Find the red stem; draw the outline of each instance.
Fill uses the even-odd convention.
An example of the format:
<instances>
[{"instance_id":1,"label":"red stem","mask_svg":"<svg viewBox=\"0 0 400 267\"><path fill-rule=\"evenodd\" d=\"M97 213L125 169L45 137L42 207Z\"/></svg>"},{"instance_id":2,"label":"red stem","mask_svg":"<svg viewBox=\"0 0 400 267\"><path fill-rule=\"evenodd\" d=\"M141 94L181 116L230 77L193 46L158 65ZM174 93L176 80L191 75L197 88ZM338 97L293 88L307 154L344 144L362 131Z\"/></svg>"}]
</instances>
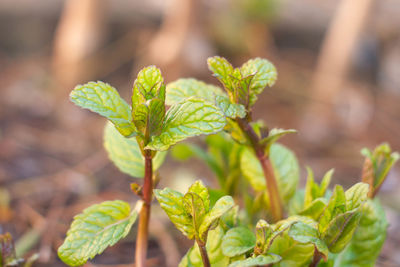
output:
<instances>
[{"instance_id":1,"label":"red stem","mask_svg":"<svg viewBox=\"0 0 400 267\"><path fill-rule=\"evenodd\" d=\"M265 153L264 148L260 143L260 139L258 135L254 131L250 124L244 119L237 118L236 121L241 129L246 135L251 144L254 151L262 167L265 179L270 202L270 207L272 215L275 221L279 221L283 216L283 208L276 179L273 170L271 163L268 157Z\"/></svg>"},{"instance_id":2,"label":"red stem","mask_svg":"<svg viewBox=\"0 0 400 267\"><path fill-rule=\"evenodd\" d=\"M200 253L202 258L203 264L204 267L211 267L211 266L208 256L207 251L205 245L200 243L201 242L197 242L197 243L199 247Z\"/></svg>"},{"instance_id":3,"label":"red stem","mask_svg":"<svg viewBox=\"0 0 400 267\"><path fill-rule=\"evenodd\" d=\"M151 206L153 185L152 160L151 150L145 150L145 168L144 183L142 191L142 198L144 202L143 206L140 212L138 231L136 242L136 252L135 256L136 260L136 267L145 267L148 243L148 230L150 215L150 210Z\"/></svg>"}]
</instances>

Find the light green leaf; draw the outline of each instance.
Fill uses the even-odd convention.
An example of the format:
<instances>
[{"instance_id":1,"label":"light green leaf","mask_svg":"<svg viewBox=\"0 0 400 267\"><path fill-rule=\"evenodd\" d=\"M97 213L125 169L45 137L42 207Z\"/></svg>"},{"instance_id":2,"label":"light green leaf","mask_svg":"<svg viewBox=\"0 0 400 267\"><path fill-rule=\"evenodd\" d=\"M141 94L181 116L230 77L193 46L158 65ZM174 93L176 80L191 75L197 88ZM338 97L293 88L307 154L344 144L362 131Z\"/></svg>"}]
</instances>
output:
<instances>
[{"instance_id":1,"label":"light green leaf","mask_svg":"<svg viewBox=\"0 0 400 267\"><path fill-rule=\"evenodd\" d=\"M252 231L245 227L238 227L230 229L223 238L222 243L222 251L225 256L233 257L238 256L245 253L254 248L256 242L256 238Z\"/></svg>"},{"instance_id":2,"label":"light green leaf","mask_svg":"<svg viewBox=\"0 0 400 267\"><path fill-rule=\"evenodd\" d=\"M144 103L148 100L157 98L163 102L165 102L165 87L162 75L160 70L154 66L150 66L142 69L138 74L133 86L132 101L132 106L133 114L135 114L137 106Z\"/></svg>"},{"instance_id":3,"label":"light green leaf","mask_svg":"<svg viewBox=\"0 0 400 267\"><path fill-rule=\"evenodd\" d=\"M225 58L217 56L213 56L215 57L209 57L207 61L209 70L213 72L213 75L221 81L221 82L225 87L227 91L233 92L234 88L233 87L231 75L233 75L234 70L232 66Z\"/></svg>"},{"instance_id":4,"label":"light green leaf","mask_svg":"<svg viewBox=\"0 0 400 267\"><path fill-rule=\"evenodd\" d=\"M208 211L210 207L210 198L208 190L200 180L199 180L192 184L188 190L188 192L197 194L202 200L202 201L204 205L205 212L209 212Z\"/></svg>"},{"instance_id":5,"label":"light green leaf","mask_svg":"<svg viewBox=\"0 0 400 267\"><path fill-rule=\"evenodd\" d=\"M400 158L400 154L396 152L392 152L390 147L387 143L383 143L375 148L373 152L366 148L364 148L361 152L366 158L363 169L363 174L362 181L370 185L370 196L373 197L379 189L382 184L386 178L390 170L393 166Z\"/></svg>"},{"instance_id":6,"label":"light green leaf","mask_svg":"<svg viewBox=\"0 0 400 267\"><path fill-rule=\"evenodd\" d=\"M288 235L287 231L286 231L276 236L268 252L276 254L281 256L282 260L274 265L274 267L299 267L306 266L311 260L313 256L314 252L314 244L304 244L297 241L293 239Z\"/></svg>"},{"instance_id":7,"label":"light green leaf","mask_svg":"<svg viewBox=\"0 0 400 267\"><path fill-rule=\"evenodd\" d=\"M367 200L369 188L369 185L365 183L357 183L345 192L346 204L346 211L350 211L357 208L363 203Z\"/></svg>"},{"instance_id":8,"label":"light green leaf","mask_svg":"<svg viewBox=\"0 0 400 267\"><path fill-rule=\"evenodd\" d=\"M269 244L266 244L267 241L272 234L273 232L273 227L266 222L266 221L261 219L257 222L256 229L256 244L255 253L258 254L264 254L265 252L266 246Z\"/></svg>"},{"instance_id":9,"label":"light green leaf","mask_svg":"<svg viewBox=\"0 0 400 267\"><path fill-rule=\"evenodd\" d=\"M264 138L259 142L264 145L265 145L266 149L266 151L269 151L270 146L283 136L287 134L293 133L297 133L298 132L294 129L290 129L286 130L284 129L274 128L270 130L268 134L268 137Z\"/></svg>"},{"instance_id":10,"label":"light green leaf","mask_svg":"<svg viewBox=\"0 0 400 267\"><path fill-rule=\"evenodd\" d=\"M144 174L144 157L143 157L138 144L136 138L126 138L121 135L115 128L111 123L107 123L104 130L104 146L106 150L111 161L123 172L133 177L139 178L143 178ZM166 152L157 152L156 156L153 159L153 171L156 171L162 164L166 156Z\"/></svg>"},{"instance_id":11,"label":"light green leaf","mask_svg":"<svg viewBox=\"0 0 400 267\"><path fill-rule=\"evenodd\" d=\"M183 205L187 214L190 214L192 222L192 225L195 230L195 236L196 240L200 240L204 241L199 234L199 229L202 223L207 212L204 205L202 198L198 195L194 193L189 192L184 195L183 200Z\"/></svg>"},{"instance_id":12,"label":"light green leaf","mask_svg":"<svg viewBox=\"0 0 400 267\"><path fill-rule=\"evenodd\" d=\"M179 230L186 236L190 239L194 239L195 235L195 230L193 226L191 217L186 211L184 207L183 200L183 194L177 191L173 190L169 188L162 189L164 190L155 189L154 192L155 196L160 204L163 210L165 211L172 222L176 227Z\"/></svg>"},{"instance_id":13,"label":"light green leaf","mask_svg":"<svg viewBox=\"0 0 400 267\"><path fill-rule=\"evenodd\" d=\"M216 106L220 108L225 115L226 117L234 119L238 117L243 119L246 115L246 111L244 106L240 104L236 104L232 103L231 102L227 97L223 96L216 96L215 103L216 101Z\"/></svg>"},{"instance_id":14,"label":"light green leaf","mask_svg":"<svg viewBox=\"0 0 400 267\"><path fill-rule=\"evenodd\" d=\"M239 261L236 261L230 264L229 267L244 267L263 266L267 266L267 265L279 262L282 258L278 255L272 254L268 254L266 255L259 255L256 257L247 258L247 259Z\"/></svg>"},{"instance_id":15,"label":"light green leaf","mask_svg":"<svg viewBox=\"0 0 400 267\"><path fill-rule=\"evenodd\" d=\"M226 95L221 88L213 85L207 84L201 81L195 80L197 79L188 78L186 79L180 79L170 83L167 86L166 104L171 105L179 103L184 102L187 98L194 97L206 100L210 102L215 102L216 96L226 96Z\"/></svg>"},{"instance_id":16,"label":"light green leaf","mask_svg":"<svg viewBox=\"0 0 400 267\"><path fill-rule=\"evenodd\" d=\"M339 215L334 218L329 224L326 230L322 235L322 238L327 245L330 252L334 253L338 253L343 250L350 241L356 228L358 225L361 215L360 211L349 211Z\"/></svg>"},{"instance_id":17,"label":"light green leaf","mask_svg":"<svg viewBox=\"0 0 400 267\"><path fill-rule=\"evenodd\" d=\"M329 224L333 219L335 217L340 214L343 214L346 210L346 201L345 194L342 187L340 185L336 185L334 189L334 191L328 203L319 220L319 224L318 226L321 233L325 232Z\"/></svg>"},{"instance_id":18,"label":"light green leaf","mask_svg":"<svg viewBox=\"0 0 400 267\"><path fill-rule=\"evenodd\" d=\"M299 178L299 168L297 160L293 152L282 145L278 144L272 144L270 151L270 158L274 171L280 193L282 199L287 203L294 194L296 190ZM241 169L244 176L250 183L255 190L260 191L266 191L266 185L264 176L261 165L251 149L248 148L243 150L241 157Z\"/></svg>"},{"instance_id":19,"label":"light green leaf","mask_svg":"<svg viewBox=\"0 0 400 267\"><path fill-rule=\"evenodd\" d=\"M379 202L376 198L375 200L368 200L362 208L362 216L358 227L356 230L350 243L338 258L337 266L371 267L375 266L375 262L379 255L384 242L386 238L386 233L388 225L384 210Z\"/></svg>"},{"instance_id":20,"label":"light green leaf","mask_svg":"<svg viewBox=\"0 0 400 267\"><path fill-rule=\"evenodd\" d=\"M307 216L315 220L317 220L324 211L327 204L327 202L326 200L322 198L317 198L319 199L315 199L312 203L308 205L309 206L299 213L299 215L306 216Z\"/></svg>"},{"instance_id":21,"label":"light green leaf","mask_svg":"<svg viewBox=\"0 0 400 267\"><path fill-rule=\"evenodd\" d=\"M138 104L133 115L133 121L138 131L142 133L145 136L151 136L158 135L161 131L164 118L165 114L165 106L163 101L155 98L147 101L142 104Z\"/></svg>"},{"instance_id":22,"label":"light green leaf","mask_svg":"<svg viewBox=\"0 0 400 267\"><path fill-rule=\"evenodd\" d=\"M265 59L256 58L250 60L243 64L241 68L240 68L242 76L244 77L255 74L254 78L252 80L250 87L250 106L254 105L257 98L257 95L261 93L266 86L272 87L275 82L277 78L277 72L275 67L272 63Z\"/></svg>"},{"instance_id":23,"label":"light green leaf","mask_svg":"<svg viewBox=\"0 0 400 267\"><path fill-rule=\"evenodd\" d=\"M301 222L296 222L296 223L292 225L288 233L290 237L297 241L301 243L311 243L315 245L319 252L326 256L328 256L329 251L327 245L320 239L318 230L308 224Z\"/></svg>"},{"instance_id":24,"label":"light green leaf","mask_svg":"<svg viewBox=\"0 0 400 267\"><path fill-rule=\"evenodd\" d=\"M213 224L223 215L227 212L234 206L234 202L231 196L224 196L217 201L210 211L206 215L199 229L199 233L203 240L208 231Z\"/></svg>"},{"instance_id":25,"label":"light green leaf","mask_svg":"<svg viewBox=\"0 0 400 267\"><path fill-rule=\"evenodd\" d=\"M160 150L162 151L167 149L172 145L189 137L197 136L203 134L212 134L221 131L226 124L226 120L224 114L218 108L203 100L199 99L191 98L182 103L174 105L168 110L162 131L160 135L152 137L151 141L146 148L156 150Z\"/></svg>"},{"instance_id":26,"label":"light green leaf","mask_svg":"<svg viewBox=\"0 0 400 267\"><path fill-rule=\"evenodd\" d=\"M74 90L70 94L71 101L82 108L88 109L105 117L111 121L122 135L129 137L137 135L135 127L131 121L131 111L129 106L119 95L116 89L109 84L99 81L97 82L90 82L86 84L76 86Z\"/></svg>"},{"instance_id":27,"label":"light green leaf","mask_svg":"<svg viewBox=\"0 0 400 267\"><path fill-rule=\"evenodd\" d=\"M142 202L138 202L136 207L132 212L128 203L118 200L114 201L106 201L100 204L93 205L86 209L80 214L75 216L70 228L67 233L67 236L64 242L58 249L58 255L63 262L71 266L79 266L84 264L88 260L101 253L109 246L113 245L128 234L141 208Z\"/></svg>"}]
</instances>

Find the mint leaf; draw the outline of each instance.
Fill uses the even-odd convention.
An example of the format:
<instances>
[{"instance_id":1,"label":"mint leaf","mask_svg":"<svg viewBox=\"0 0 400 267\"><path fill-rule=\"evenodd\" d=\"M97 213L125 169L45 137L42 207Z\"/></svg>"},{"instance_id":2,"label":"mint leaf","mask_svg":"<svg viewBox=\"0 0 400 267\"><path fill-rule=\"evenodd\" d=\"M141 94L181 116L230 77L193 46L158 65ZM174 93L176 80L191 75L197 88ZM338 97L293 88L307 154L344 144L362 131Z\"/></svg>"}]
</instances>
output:
<instances>
[{"instance_id":1,"label":"mint leaf","mask_svg":"<svg viewBox=\"0 0 400 267\"><path fill-rule=\"evenodd\" d=\"M263 254L265 253L265 249L267 245L267 241L272 234L273 232L273 227L266 222L266 221L261 219L257 222L256 229L256 244L255 253L258 254Z\"/></svg>"},{"instance_id":2,"label":"mint leaf","mask_svg":"<svg viewBox=\"0 0 400 267\"><path fill-rule=\"evenodd\" d=\"M249 102L250 106L254 105L254 104L257 99L257 95L261 93L266 86L272 87L275 82L277 78L277 72L275 67L272 63L265 59L256 58L250 60L243 64L240 70L243 77L251 75L255 75L254 76L251 82L250 89L250 98Z\"/></svg>"},{"instance_id":3,"label":"mint leaf","mask_svg":"<svg viewBox=\"0 0 400 267\"><path fill-rule=\"evenodd\" d=\"M225 116L233 119L237 117L243 118L246 114L245 107L239 104L231 103L226 95L219 87L212 85L207 84L203 82L192 79L180 79L167 85L167 94L166 101L168 105L171 105L184 102L186 99L194 97L205 100L213 104L221 109Z\"/></svg>"},{"instance_id":4,"label":"mint leaf","mask_svg":"<svg viewBox=\"0 0 400 267\"><path fill-rule=\"evenodd\" d=\"M386 233L388 225L384 210L379 202L376 198L375 200L368 200L362 208L362 216L358 227L356 230L350 243L338 258L338 265L342 266L367 267L373 267L379 255L384 242L386 238Z\"/></svg>"},{"instance_id":5,"label":"mint leaf","mask_svg":"<svg viewBox=\"0 0 400 267\"><path fill-rule=\"evenodd\" d=\"M127 174L133 177L139 178L143 178L144 174L144 158L135 137L127 138L123 137L115 128L111 123L107 123L104 130L104 146L107 152L110 159L122 172ZM161 166L164 161L167 152L157 152L156 156L153 159L153 171L155 171Z\"/></svg>"},{"instance_id":6,"label":"mint leaf","mask_svg":"<svg viewBox=\"0 0 400 267\"><path fill-rule=\"evenodd\" d=\"M306 207L308 207L315 199L323 197L329 185L331 178L333 174L333 169L329 170L324 176L322 180L320 185L314 182L314 176L313 171L309 168L307 168L308 177L307 178L307 182L305 190L304 205Z\"/></svg>"},{"instance_id":7,"label":"mint leaf","mask_svg":"<svg viewBox=\"0 0 400 267\"><path fill-rule=\"evenodd\" d=\"M327 203L327 202L325 199L321 198L317 198L306 207L308 208L303 209L298 215L307 216L315 220L317 220L324 211L326 207Z\"/></svg>"},{"instance_id":8,"label":"mint leaf","mask_svg":"<svg viewBox=\"0 0 400 267\"><path fill-rule=\"evenodd\" d=\"M215 57L209 57L207 61L209 70L213 72L213 75L224 85L225 89L229 92L233 92L234 90L232 82L232 77L234 70L232 66L225 58L217 56L213 56Z\"/></svg>"},{"instance_id":9,"label":"mint leaf","mask_svg":"<svg viewBox=\"0 0 400 267\"><path fill-rule=\"evenodd\" d=\"M142 104L149 100L157 98L163 102L165 102L165 87L162 75L160 69L154 66L150 66L142 69L138 74L133 86L132 101L132 106L133 114L135 114L136 109L138 105Z\"/></svg>"},{"instance_id":10,"label":"mint leaf","mask_svg":"<svg viewBox=\"0 0 400 267\"><path fill-rule=\"evenodd\" d=\"M137 135L135 127L131 121L131 113L129 105L120 97L116 89L110 85L99 80L98 82L90 82L86 84L76 86L70 94L70 98L72 102L81 107L93 111L110 120L122 135L129 137Z\"/></svg>"},{"instance_id":11,"label":"mint leaf","mask_svg":"<svg viewBox=\"0 0 400 267\"><path fill-rule=\"evenodd\" d=\"M334 253L338 253L343 250L350 241L356 228L358 225L361 215L360 211L349 211L335 217L328 225L326 231L323 233L322 238L327 245L330 252Z\"/></svg>"},{"instance_id":12,"label":"mint leaf","mask_svg":"<svg viewBox=\"0 0 400 267\"><path fill-rule=\"evenodd\" d=\"M205 210L207 213L210 207L210 198L208 190L201 181L197 181L191 185L188 190L188 193L194 193L198 195L201 199Z\"/></svg>"},{"instance_id":13,"label":"mint leaf","mask_svg":"<svg viewBox=\"0 0 400 267\"><path fill-rule=\"evenodd\" d=\"M183 205L187 214L189 214L192 221L192 225L195 230L195 236L196 240L200 240L204 241L199 233L199 229L202 223L207 212L207 211L204 204L202 199L198 194L189 192L184 195L183 200Z\"/></svg>"},{"instance_id":14,"label":"mint leaf","mask_svg":"<svg viewBox=\"0 0 400 267\"><path fill-rule=\"evenodd\" d=\"M234 206L234 202L231 196L224 196L218 200L212 208L206 215L199 229L199 235L204 242L204 238L206 235L211 226L215 224L219 219L219 218L227 212Z\"/></svg>"},{"instance_id":15,"label":"mint leaf","mask_svg":"<svg viewBox=\"0 0 400 267\"><path fill-rule=\"evenodd\" d=\"M269 254L265 255L259 255L255 257L248 258L244 260L236 261L230 264L229 267L244 267L263 266L267 266L267 265L279 262L282 258L278 255L272 254Z\"/></svg>"},{"instance_id":16,"label":"mint leaf","mask_svg":"<svg viewBox=\"0 0 400 267\"><path fill-rule=\"evenodd\" d=\"M186 79L179 79L175 81L168 84L166 88L167 92L166 99L166 104L169 105L175 105L173 104L184 102L187 98L194 97L206 100L210 102L214 102L217 95L218 96L226 96L226 95L221 88L213 85L207 84L201 81L195 80L197 79L188 78Z\"/></svg>"},{"instance_id":17,"label":"mint leaf","mask_svg":"<svg viewBox=\"0 0 400 267\"><path fill-rule=\"evenodd\" d=\"M367 196L369 189L369 185L365 183L357 183L345 192L346 204L346 209L349 211L353 210L357 208L363 203L367 200Z\"/></svg>"},{"instance_id":18,"label":"mint leaf","mask_svg":"<svg viewBox=\"0 0 400 267\"><path fill-rule=\"evenodd\" d=\"M290 237L297 241L301 243L310 243L314 244L318 251L324 255L326 257L327 257L329 252L327 246L324 241L320 239L318 230L308 224L301 222L296 222L296 223L292 225L288 233Z\"/></svg>"},{"instance_id":19,"label":"mint leaf","mask_svg":"<svg viewBox=\"0 0 400 267\"><path fill-rule=\"evenodd\" d=\"M215 103L216 101L216 106L220 108L225 115L226 117L234 119L238 117L239 118L244 118L246 115L246 111L244 106L240 104L231 103L229 99L227 97L223 96L216 96Z\"/></svg>"},{"instance_id":20,"label":"mint leaf","mask_svg":"<svg viewBox=\"0 0 400 267\"><path fill-rule=\"evenodd\" d=\"M293 133L297 133L298 132L294 129L290 129L286 130L284 129L274 128L270 130L268 134L268 137L264 138L259 143L265 145L267 151L269 151L270 146L282 137L287 134Z\"/></svg>"},{"instance_id":21,"label":"mint leaf","mask_svg":"<svg viewBox=\"0 0 400 267\"><path fill-rule=\"evenodd\" d=\"M165 114L165 106L163 101L159 99L155 98L147 101L145 103L137 105L135 109L135 112L133 116L133 121L138 131L144 135L151 136L158 135L161 131L164 118Z\"/></svg>"},{"instance_id":22,"label":"mint leaf","mask_svg":"<svg viewBox=\"0 0 400 267\"><path fill-rule=\"evenodd\" d=\"M366 158L363 169L363 174L362 181L370 185L370 197L374 196L386 178L390 170L393 166L400 158L400 154L396 152L392 153L391 149L389 145L384 143L375 148L373 152L366 148L364 148L361 152Z\"/></svg>"},{"instance_id":23,"label":"mint leaf","mask_svg":"<svg viewBox=\"0 0 400 267\"><path fill-rule=\"evenodd\" d=\"M256 242L256 238L252 231L245 227L238 227L230 229L223 238L222 243L222 251L225 256L233 257L241 255L245 253L254 248Z\"/></svg>"},{"instance_id":24,"label":"mint leaf","mask_svg":"<svg viewBox=\"0 0 400 267\"><path fill-rule=\"evenodd\" d=\"M175 104L168 110L161 134L158 136L151 137L151 141L145 148L162 151L167 149L172 145L189 137L197 136L203 134L211 134L222 130L226 123L225 115L216 107L211 104L200 99L191 98L186 100L184 103Z\"/></svg>"},{"instance_id":25,"label":"mint leaf","mask_svg":"<svg viewBox=\"0 0 400 267\"><path fill-rule=\"evenodd\" d=\"M160 204L162 209L166 212L169 218L176 227L179 230L186 236L190 239L194 239L195 235L195 230L193 226L191 217L187 212L184 206L183 201L183 194L177 191L173 190L169 188L165 188L164 190L154 189L155 196Z\"/></svg>"},{"instance_id":26,"label":"mint leaf","mask_svg":"<svg viewBox=\"0 0 400 267\"><path fill-rule=\"evenodd\" d=\"M70 228L67 233L67 236L64 242L58 249L58 255L63 262L71 266L79 266L84 264L88 259L92 259L96 255L102 253L107 247L113 245L128 234L141 208L141 202L138 203L135 209L131 211L129 204L119 200L114 201L107 201L93 205L86 209L80 214L75 216Z\"/></svg>"},{"instance_id":27,"label":"mint leaf","mask_svg":"<svg viewBox=\"0 0 400 267\"><path fill-rule=\"evenodd\" d=\"M319 230L321 233L325 232L325 231L329 224L333 219L335 217L340 214L343 214L346 210L346 201L345 194L342 187L338 185L336 185L334 189L333 193L327 205L320 218L319 219Z\"/></svg>"}]
</instances>

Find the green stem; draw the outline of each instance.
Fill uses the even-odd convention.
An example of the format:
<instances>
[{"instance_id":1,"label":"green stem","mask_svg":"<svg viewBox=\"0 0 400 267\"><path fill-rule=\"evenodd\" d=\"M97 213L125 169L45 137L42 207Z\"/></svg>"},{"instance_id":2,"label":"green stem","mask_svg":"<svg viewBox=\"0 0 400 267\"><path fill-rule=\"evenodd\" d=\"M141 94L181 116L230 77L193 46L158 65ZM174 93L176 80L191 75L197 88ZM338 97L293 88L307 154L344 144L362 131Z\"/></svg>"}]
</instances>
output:
<instances>
[{"instance_id":1,"label":"green stem","mask_svg":"<svg viewBox=\"0 0 400 267\"><path fill-rule=\"evenodd\" d=\"M203 245L203 243L196 240L197 243L199 247L200 253L202 258L203 266L206 267L211 267L207 252L205 245L204 243Z\"/></svg>"},{"instance_id":2,"label":"green stem","mask_svg":"<svg viewBox=\"0 0 400 267\"><path fill-rule=\"evenodd\" d=\"M277 183L270 160L266 154L263 147L260 143L260 139L246 119L237 118L236 121L241 129L245 134L251 145L262 167L264 175L266 181L266 185L269 197L271 213L275 221L279 221L283 216L283 208L282 201L280 197Z\"/></svg>"},{"instance_id":3,"label":"green stem","mask_svg":"<svg viewBox=\"0 0 400 267\"><path fill-rule=\"evenodd\" d=\"M144 150L145 166L144 183L142 191L142 198L144 202L143 206L140 212L138 231L136 242L136 252L135 254L136 262L135 266L140 267L145 267L146 265L145 263L146 259L148 243L148 233L150 214L151 202L152 200L153 182L152 159L151 150Z\"/></svg>"}]
</instances>

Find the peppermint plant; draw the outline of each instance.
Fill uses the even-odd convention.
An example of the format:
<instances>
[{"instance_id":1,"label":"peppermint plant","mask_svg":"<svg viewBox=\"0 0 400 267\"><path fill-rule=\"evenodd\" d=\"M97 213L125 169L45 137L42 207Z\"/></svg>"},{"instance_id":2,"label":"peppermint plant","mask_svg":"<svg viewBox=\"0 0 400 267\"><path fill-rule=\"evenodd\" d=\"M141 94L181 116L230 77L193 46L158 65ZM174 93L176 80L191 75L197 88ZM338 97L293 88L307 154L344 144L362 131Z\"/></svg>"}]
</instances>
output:
<instances>
[{"instance_id":1,"label":"peppermint plant","mask_svg":"<svg viewBox=\"0 0 400 267\"><path fill-rule=\"evenodd\" d=\"M73 102L80 107L88 109L101 115L109 120L104 133L104 143L110 158L120 170L134 177L144 178L144 185L131 184L132 189L141 199L133 208L126 202L120 200L108 201L91 206L75 217L68 232L65 240L58 250L59 257L67 264L71 266L79 266L114 244L127 235L138 216L139 222L136 246L136 266L145 266L148 240L148 231L153 188L155 177L154 173L161 164L165 156L165 151L171 146L189 137L205 134L215 133L223 129L227 123L227 117L244 117L243 106L230 103L224 99L220 99L215 103L210 103L201 98L191 97L171 105L166 101L166 88L160 69L150 65L139 72L133 86L131 105L120 97L116 89L104 82L90 82L83 85L79 85L71 92L70 97Z\"/></svg>"},{"instance_id":2,"label":"peppermint plant","mask_svg":"<svg viewBox=\"0 0 400 267\"><path fill-rule=\"evenodd\" d=\"M390 170L398 159L400 154L391 151L388 144L379 145L374 151L363 149L362 154L366 157L360 181L346 191L339 185L335 185L333 190L329 189L334 171L330 169L317 184L312 170L307 168L307 182L304 189L298 188L299 172L300 168L295 155L291 150L276 141L284 135L296 132L292 129L286 130L275 128L269 130L263 122L252 120L251 109L264 87L272 86L276 78L276 69L269 61L259 58L250 60L238 68L234 68L226 59L219 57L208 58L209 68L222 84L222 88L192 79L180 79L167 85L167 102L175 103L194 95L216 105L220 98L232 105L242 105L245 110L245 116L228 117L224 132L206 137L207 149L191 144L180 144L174 147L172 155L179 160L195 157L204 161L214 173L219 183L220 189L209 189L211 198L215 199L226 194L232 195L237 203L242 203L241 209L236 205L219 219L219 225L209 232L205 247L208 252L208 261L202 261L198 245L194 245L181 260L180 267L195 266L374 266L386 237L387 222L384 210L376 196ZM175 226L191 238L175 221L174 212L181 213L171 208L165 208L173 203L166 198L158 197L159 201Z\"/></svg>"},{"instance_id":3,"label":"peppermint plant","mask_svg":"<svg viewBox=\"0 0 400 267\"><path fill-rule=\"evenodd\" d=\"M160 70L153 66L145 68L139 72L133 86L131 105L127 104L119 95L116 89L103 82L91 82L76 87L71 94L71 100L77 105L100 114L109 120L104 131L104 145L111 160L123 172L135 177L144 178L143 186L132 182L131 188L141 199L131 208L130 204L120 200L108 201L91 206L75 217L64 242L58 251L60 258L69 265L78 267L127 235L138 216L139 222L136 246L136 266L145 266L150 212L153 193L175 227L194 243L181 260L179 267L291 266L374 266L386 236L387 222L384 210L377 197L379 191L390 170L400 156L386 144L382 144L372 151L363 148L362 154L366 157L360 181L345 191L339 184L330 189L334 171L330 170L320 179L316 179L312 170L307 167L307 182L304 188L298 188L300 168L296 155L287 147L277 142L284 135L297 132L292 129L268 128L263 121L253 121L252 108L256 103L258 95L275 83L277 76L276 67L267 60L259 58L249 60L240 67L235 68L223 57L208 58L208 67L223 87L213 85L191 78L180 79L165 85ZM194 156L204 161L215 174L220 188L207 188L201 181L197 181L183 194L170 188L154 189L160 176L157 172L171 146L174 159L185 160ZM197 135L204 135L207 147L178 142Z\"/></svg>"}]
</instances>

